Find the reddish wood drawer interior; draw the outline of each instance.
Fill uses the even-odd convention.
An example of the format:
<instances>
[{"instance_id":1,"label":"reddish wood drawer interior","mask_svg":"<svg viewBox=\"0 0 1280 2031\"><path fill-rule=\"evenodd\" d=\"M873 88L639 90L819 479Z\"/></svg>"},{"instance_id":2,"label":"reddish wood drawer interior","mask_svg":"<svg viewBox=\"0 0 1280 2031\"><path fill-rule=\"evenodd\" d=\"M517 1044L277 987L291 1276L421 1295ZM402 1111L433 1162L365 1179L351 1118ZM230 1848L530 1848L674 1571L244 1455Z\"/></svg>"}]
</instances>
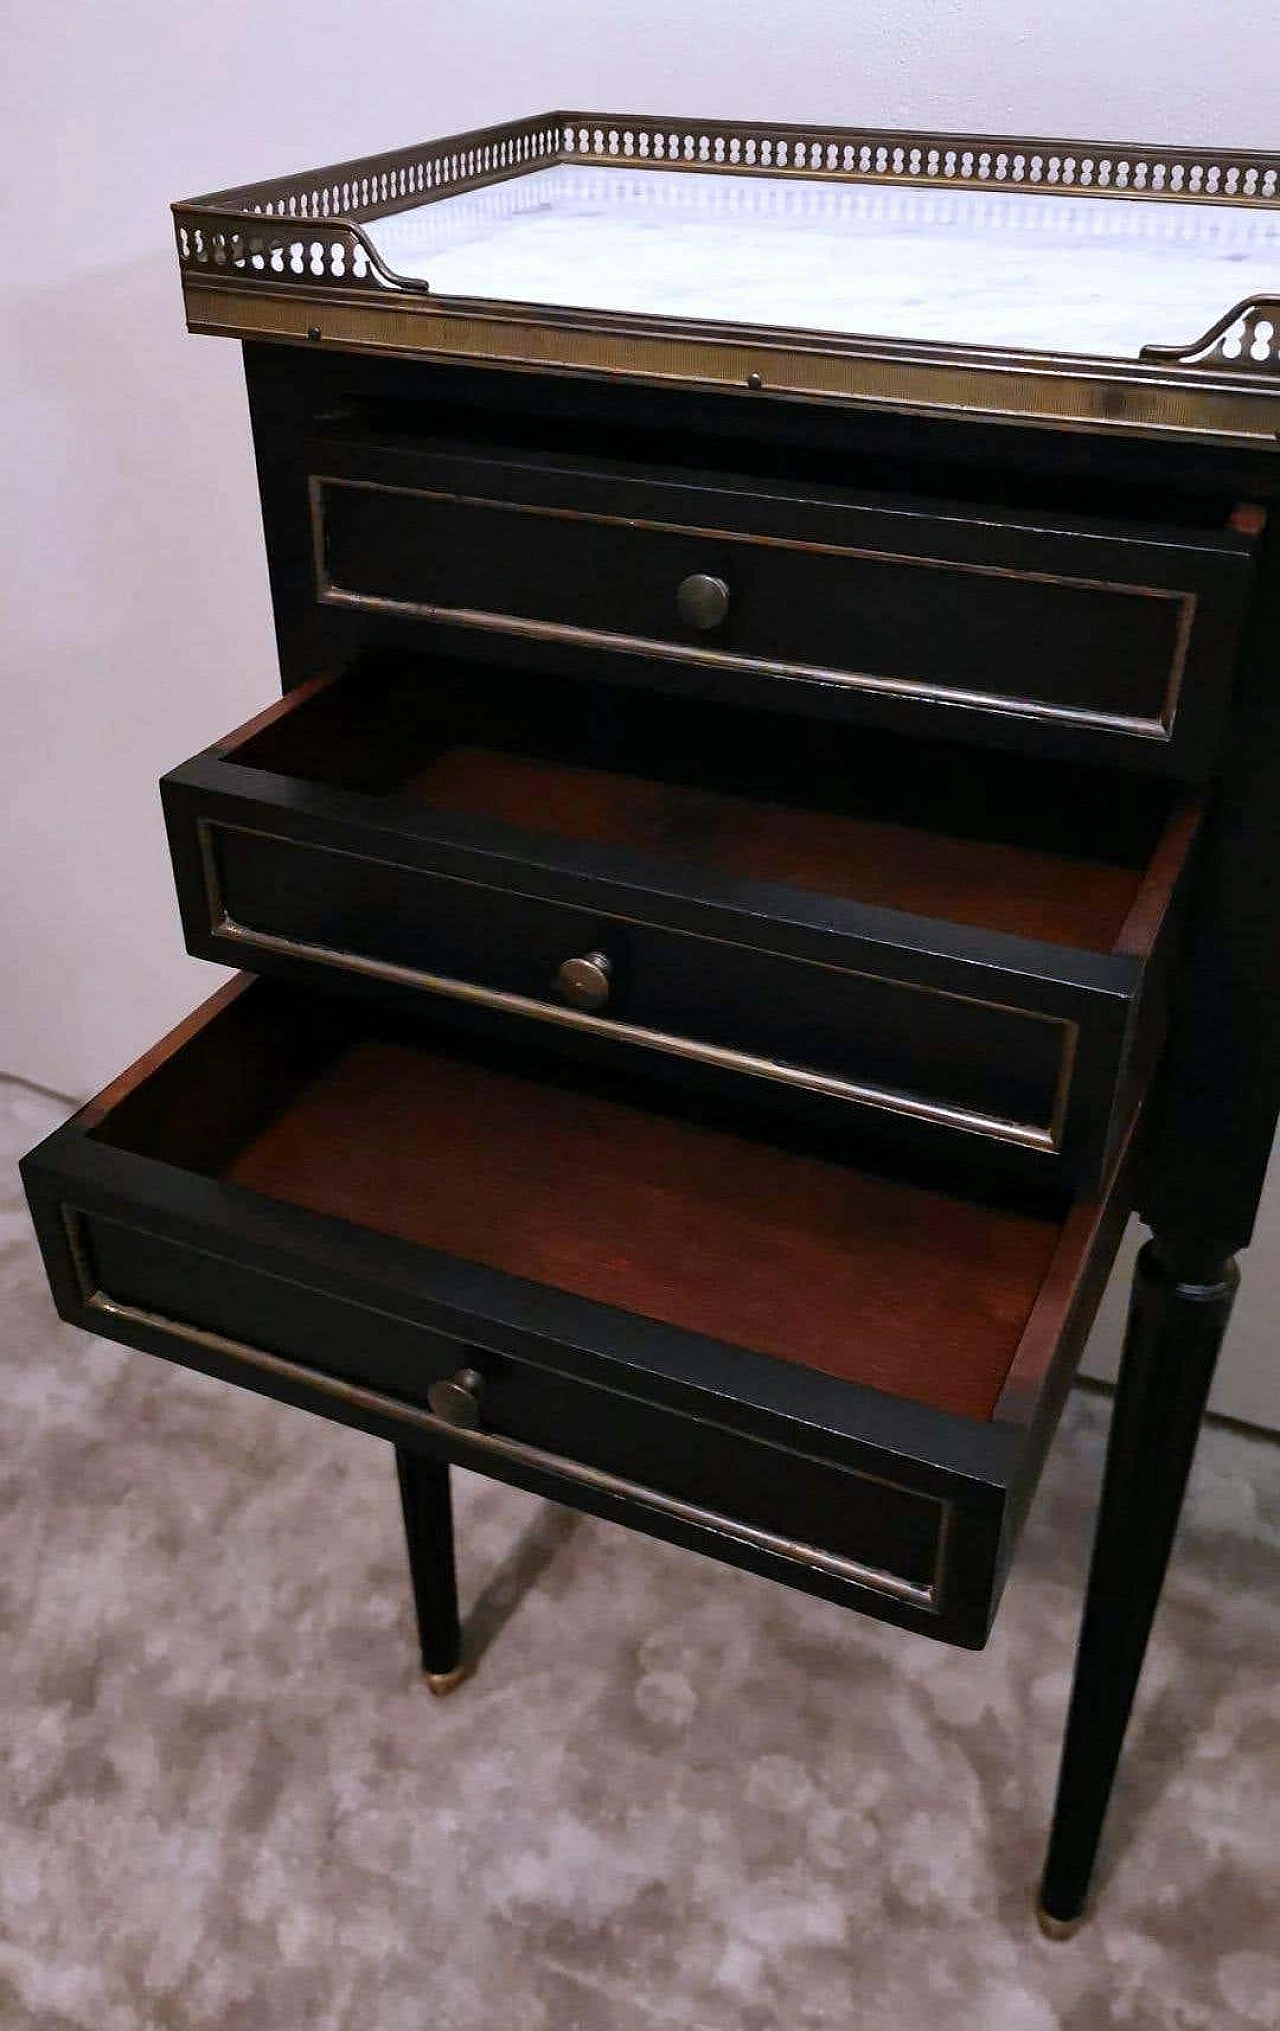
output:
<instances>
[{"instance_id":1,"label":"reddish wood drawer interior","mask_svg":"<svg viewBox=\"0 0 1280 2031\"><path fill-rule=\"evenodd\" d=\"M499 674L391 661L306 687L220 743L220 753L237 764L377 797L400 797L430 808L681 864L702 877L741 877L1091 951L1135 949L1149 889L1167 880L1159 848L1173 826L1180 837L1185 803L1161 783L1115 779L1110 773L899 741L862 730L810 726L784 717L543 680L535 686Z\"/></svg>"}]
</instances>

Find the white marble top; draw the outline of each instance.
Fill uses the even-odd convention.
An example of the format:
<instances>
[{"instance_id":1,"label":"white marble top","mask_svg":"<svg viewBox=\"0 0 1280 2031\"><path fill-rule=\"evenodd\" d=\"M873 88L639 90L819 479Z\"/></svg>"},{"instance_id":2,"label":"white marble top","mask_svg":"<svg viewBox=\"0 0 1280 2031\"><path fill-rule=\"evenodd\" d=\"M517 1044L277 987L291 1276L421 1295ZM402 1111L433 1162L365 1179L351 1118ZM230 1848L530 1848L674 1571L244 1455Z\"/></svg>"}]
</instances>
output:
<instances>
[{"instance_id":1,"label":"white marble top","mask_svg":"<svg viewBox=\"0 0 1280 2031\"><path fill-rule=\"evenodd\" d=\"M387 264L447 295L762 325L1132 358L1146 342L1188 344L1244 297L1280 293L1280 210L981 190L920 189L573 164L557 166L371 222L364 229Z\"/></svg>"}]
</instances>

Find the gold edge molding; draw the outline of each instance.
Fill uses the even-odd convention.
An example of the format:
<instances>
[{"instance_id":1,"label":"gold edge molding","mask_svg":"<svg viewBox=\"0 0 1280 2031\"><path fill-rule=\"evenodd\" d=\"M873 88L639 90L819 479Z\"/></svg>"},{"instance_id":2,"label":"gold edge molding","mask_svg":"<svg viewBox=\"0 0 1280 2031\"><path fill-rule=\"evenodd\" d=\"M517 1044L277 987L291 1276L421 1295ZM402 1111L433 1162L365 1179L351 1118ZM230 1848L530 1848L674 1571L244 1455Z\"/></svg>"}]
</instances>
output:
<instances>
[{"instance_id":1,"label":"gold edge molding","mask_svg":"<svg viewBox=\"0 0 1280 2031\"><path fill-rule=\"evenodd\" d=\"M1198 596L1178 588L1036 571L852 545L794 539L748 531L632 517L325 474L311 474L308 481L316 597L323 604L414 615L478 629L641 652L662 658L840 685L845 688L980 709L998 709L1014 715L1127 733L1156 740L1168 740L1182 687ZM1014 695L980 692L904 678L757 656L506 613L364 593L336 584L329 572L323 492L336 487L563 521L695 537L755 547L891 564L992 579L1117 594L1176 605L1179 613L1161 713L1154 719L1053 704Z\"/></svg>"},{"instance_id":2,"label":"gold edge molding","mask_svg":"<svg viewBox=\"0 0 1280 2031\"><path fill-rule=\"evenodd\" d=\"M933 1613L939 1612L952 1508L951 1500L828 1461L816 1462L853 1479L893 1489L938 1509L938 1524L932 1581L924 1586L877 1567L769 1531L595 1467L494 1433L461 1429L408 1402L315 1369L206 1328L114 1298L100 1286L94 1274L83 1229L84 1213L64 1202L60 1211L82 1302L91 1311L124 1324L155 1332L250 1366L285 1383L301 1386L371 1415L385 1417L471 1451L558 1476L609 1496L639 1503L660 1514ZM573 1377L575 1384L611 1397L629 1394ZM770 1447L770 1442L734 1433L744 1445Z\"/></svg>"},{"instance_id":3,"label":"gold edge molding","mask_svg":"<svg viewBox=\"0 0 1280 2031\"><path fill-rule=\"evenodd\" d=\"M549 311L540 317L453 310L443 298L408 298L390 291L275 290L263 283L207 282L186 272L184 286L188 328L195 333L313 343L312 332L341 349L464 361L524 371L547 370L744 393L750 384L774 394L904 413L926 412L963 420L975 416L1079 430L1101 427L1124 435L1187 438L1276 447L1280 436L1280 383L1237 371L1238 387L1223 377L1206 386L1204 368L1156 369L1122 361L1107 365L1048 355L1038 362L1023 358L922 357L906 343L788 344L772 336L731 338L719 331L666 333L619 322L617 329L579 326Z\"/></svg>"},{"instance_id":4,"label":"gold edge molding","mask_svg":"<svg viewBox=\"0 0 1280 2031\"><path fill-rule=\"evenodd\" d=\"M980 1135L1045 1154L1059 1154L1074 1072L1080 1026L1073 1020L820 961L787 958L789 965L814 967L852 979L868 979L893 988L1053 1026L1061 1031L1060 1057L1050 1121L1046 1126L1024 1123L821 1072L673 1033L615 1021L506 990L501 990L345 949L260 930L241 923L227 910L213 838L215 829L307 851L372 861L378 857L286 838L261 830L199 818L196 822L206 905L211 936L511 1014L640 1046L685 1060L751 1076L968 1134ZM711 934L687 932L650 918L638 919L612 909L600 914L677 937L744 950L754 949ZM426 878L483 890L485 885L463 877L433 872ZM523 891L504 889L503 894L525 895ZM525 897L546 906L547 898Z\"/></svg>"}]
</instances>

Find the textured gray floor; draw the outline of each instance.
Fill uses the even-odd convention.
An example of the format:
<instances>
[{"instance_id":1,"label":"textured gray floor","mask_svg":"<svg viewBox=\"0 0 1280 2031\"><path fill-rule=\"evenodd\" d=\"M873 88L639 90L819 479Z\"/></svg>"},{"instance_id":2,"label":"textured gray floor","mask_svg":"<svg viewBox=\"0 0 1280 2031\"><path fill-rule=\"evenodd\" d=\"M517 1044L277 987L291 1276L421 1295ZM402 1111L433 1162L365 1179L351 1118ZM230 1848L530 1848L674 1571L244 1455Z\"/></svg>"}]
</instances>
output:
<instances>
[{"instance_id":1,"label":"textured gray floor","mask_svg":"<svg viewBox=\"0 0 1280 2031\"><path fill-rule=\"evenodd\" d=\"M476 1679L449 1702L431 1702L416 1676L390 1455L385 1446L63 1329L49 1312L9 1159L56 1120L55 1106L0 1087L0 1356L4 1363L0 1837L0 2025L10 2031L732 2031L1107 2031L1222 2031L1280 2024L1279 1447L1207 1433L1110 1829L1099 1917L1068 1946L1041 1941L1029 1912L1054 1771L1107 1407L1076 1401L1059 1438L992 1644L982 1656L948 1651L467 1476L458 1476L465 1593L484 1653Z\"/></svg>"}]
</instances>

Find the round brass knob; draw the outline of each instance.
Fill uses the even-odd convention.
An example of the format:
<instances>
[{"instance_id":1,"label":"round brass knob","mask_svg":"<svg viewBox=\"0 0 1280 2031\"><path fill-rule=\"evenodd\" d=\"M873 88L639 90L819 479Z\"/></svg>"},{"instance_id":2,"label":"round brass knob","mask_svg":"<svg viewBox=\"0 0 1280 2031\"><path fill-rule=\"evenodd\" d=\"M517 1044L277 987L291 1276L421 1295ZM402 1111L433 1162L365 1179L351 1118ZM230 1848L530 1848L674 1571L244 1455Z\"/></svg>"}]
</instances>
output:
<instances>
[{"instance_id":1,"label":"round brass knob","mask_svg":"<svg viewBox=\"0 0 1280 2031\"><path fill-rule=\"evenodd\" d=\"M686 625L701 631L709 631L721 626L727 616L729 605L729 587L724 579L704 573L694 573L682 580L677 589L676 600L679 616Z\"/></svg>"},{"instance_id":2,"label":"round brass knob","mask_svg":"<svg viewBox=\"0 0 1280 2031\"><path fill-rule=\"evenodd\" d=\"M430 1385L427 1393L429 1408L438 1419L460 1429L475 1430L480 1426L480 1397L484 1384L484 1377L474 1368L463 1368L450 1378L438 1380Z\"/></svg>"},{"instance_id":3,"label":"round brass knob","mask_svg":"<svg viewBox=\"0 0 1280 2031\"><path fill-rule=\"evenodd\" d=\"M604 1007L610 997L612 966L607 954L594 950L588 955L566 959L557 970L556 983L558 991L571 1006L587 1012Z\"/></svg>"}]
</instances>

